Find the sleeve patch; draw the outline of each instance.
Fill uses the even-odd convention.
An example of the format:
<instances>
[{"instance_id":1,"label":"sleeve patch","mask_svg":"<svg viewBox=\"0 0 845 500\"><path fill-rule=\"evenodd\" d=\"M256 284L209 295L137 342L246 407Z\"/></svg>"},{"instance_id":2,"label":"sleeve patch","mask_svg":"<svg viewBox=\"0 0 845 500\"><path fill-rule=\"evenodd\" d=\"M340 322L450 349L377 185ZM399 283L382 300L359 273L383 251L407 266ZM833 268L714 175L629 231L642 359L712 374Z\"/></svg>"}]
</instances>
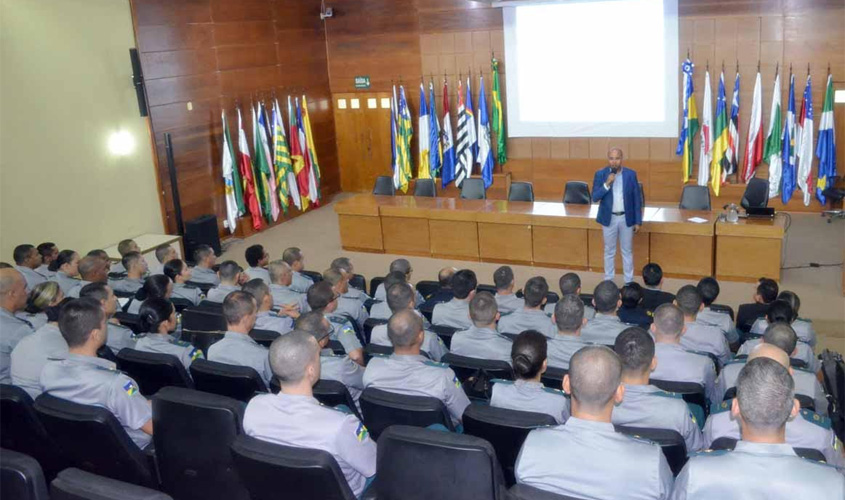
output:
<instances>
[{"instance_id":1,"label":"sleeve patch","mask_svg":"<svg viewBox=\"0 0 845 500\"><path fill-rule=\"evenodd\" d=\"M198 349L194 348L190 351L190 357L192 361L203 355L202 351Z\"/></svg>"},{"instance_id":2,"label":"sleeve patch","mask_svg":"<svg viewBox=\"0 0 845 500\"><path fill-rule=\"evenodd\" d=\"M461 383L457 377L456 375L454 376L453 377L453 382L456 388L461 388Z\"/></svg>"},{"instance_id":3,"label":"sleeve patch","mask_svg":"<svg viewBox=\"0 0 845 500\"><path fill-rule=\"evenodd\" d=\"M129 396L134 396L137 392L138 394L138 389L134 382L132 380L128 380L124 385L123 388L124 392Z\"/></svg>"},{"instance_id":4,"label":"sleeve patch","mask_svg":"<svg viewBox=\"0 0 845 500\"><path fill-rule=\"evenodd\" d=\"M359 422L357 427L356 430L356 437L359 442L362 442L367 438L368 434L368 430L365 425L361 422Z\"/></svg>"}]
</instances>

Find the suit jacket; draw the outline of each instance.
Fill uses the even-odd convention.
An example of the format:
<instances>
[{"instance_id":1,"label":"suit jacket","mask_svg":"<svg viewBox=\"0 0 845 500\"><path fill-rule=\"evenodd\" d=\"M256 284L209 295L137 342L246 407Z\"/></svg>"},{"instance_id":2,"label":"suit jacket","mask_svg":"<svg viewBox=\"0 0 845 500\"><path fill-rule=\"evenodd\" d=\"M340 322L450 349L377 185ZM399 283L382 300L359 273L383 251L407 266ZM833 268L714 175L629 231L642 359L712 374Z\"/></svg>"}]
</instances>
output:
<instances>
[{"instance_id":1,"label":"suit jacket","mask_svg":"<svg viewBox=\"0 0 845 500\"><path fill-rule=\"evenodd\" d=\"M643 301L639 306L648 311L653 312L661 305L667 303L672 303L675 299L675 295L665 291L646 288L643 288Z\"/></svg>"},{"instance_id":2,"label":"suit jacket","mask_svg":"<svg viewBox=\"0 0 845 500\"><path fill-rule=\"evenodd\" d=\"M736 319L736 325L739 330L743 332L748 333L753 325L757 318L764 317L768 309L768 304L750 303L746 304L741 304L738 309Z\"/></svg>"},{"instance_id":3,"label":"suit jacket","mask_svg":"<svg viewBox=\"0 0 845 500\"><path fill-rule=\"evenodd\" d=\"M643 203L636 174L633 170L623 167L621 171L623 183L623 198L626 223L628 227L642 224L642 213ZM605 167L595 173L592 192L592 201L600 203L596 221L603 226L609 226L612 216L613 195L611 189L605 188L604 184L611 171L611 167Z\"/></svg>"}]
</instances>

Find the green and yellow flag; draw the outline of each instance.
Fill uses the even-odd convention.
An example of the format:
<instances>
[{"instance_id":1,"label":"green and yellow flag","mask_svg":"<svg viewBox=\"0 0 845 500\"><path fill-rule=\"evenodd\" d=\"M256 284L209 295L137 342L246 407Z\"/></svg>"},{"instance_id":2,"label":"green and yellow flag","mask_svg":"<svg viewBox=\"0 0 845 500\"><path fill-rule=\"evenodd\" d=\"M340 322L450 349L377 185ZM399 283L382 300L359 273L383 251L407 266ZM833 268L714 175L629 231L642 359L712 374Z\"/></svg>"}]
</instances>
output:
<instances>
[{"instance_id":1,"label":"green and yellow flag","mask_svg":"<svg viewBox=\"0 0 845 500\"><path fill-rule=\"evenodd\" d=\"M497 164L503 165L507 162L506 137L500 89L498 69L498 59L492 58L492 72L493 76L492 91L492 130L496 137Z\"/></svg>"}]
</instances>

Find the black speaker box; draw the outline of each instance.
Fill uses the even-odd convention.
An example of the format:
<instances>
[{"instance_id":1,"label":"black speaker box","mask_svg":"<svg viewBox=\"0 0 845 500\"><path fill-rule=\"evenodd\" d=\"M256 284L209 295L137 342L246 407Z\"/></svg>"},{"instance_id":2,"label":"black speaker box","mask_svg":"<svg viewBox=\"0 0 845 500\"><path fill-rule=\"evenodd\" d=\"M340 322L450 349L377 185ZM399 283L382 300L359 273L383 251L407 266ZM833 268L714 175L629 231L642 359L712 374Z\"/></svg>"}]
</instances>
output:
<instances>
[{"instance_id":1,"label":"black speaker box","mask_svg":"<svg viewBox=\"0 0 845 500\"><path fill-rule=\"evenodd\" d=\"M186 255L186 260L193 260L193 253L197 246L205 244L211 246L217 256L221 255L222 251L218 231L217 221L216 216L208 214L185 222L185 230L184 239Z\"/></svg>"}]
</instances>

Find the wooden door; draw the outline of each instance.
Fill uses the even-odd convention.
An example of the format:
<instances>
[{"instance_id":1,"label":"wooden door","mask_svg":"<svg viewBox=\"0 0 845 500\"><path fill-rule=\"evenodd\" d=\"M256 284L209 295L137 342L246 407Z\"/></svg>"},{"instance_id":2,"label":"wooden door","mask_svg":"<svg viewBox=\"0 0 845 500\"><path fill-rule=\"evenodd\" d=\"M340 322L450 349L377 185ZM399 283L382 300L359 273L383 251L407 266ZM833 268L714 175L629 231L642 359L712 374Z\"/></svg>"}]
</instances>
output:
<instances>
[{"instance_id":1,"label":"wooden door","mask_svg":"<svg viewBox=\"0 0 845 500\"><path fill-rule=\"evenodd\" d=\"M365 192L372 190L376 177L383 175L391 175L390 120L389 99L391 94L384 92L339 93L333 95L337 142L341 179L342 191Z\"/></svg>"}]
</instances>

